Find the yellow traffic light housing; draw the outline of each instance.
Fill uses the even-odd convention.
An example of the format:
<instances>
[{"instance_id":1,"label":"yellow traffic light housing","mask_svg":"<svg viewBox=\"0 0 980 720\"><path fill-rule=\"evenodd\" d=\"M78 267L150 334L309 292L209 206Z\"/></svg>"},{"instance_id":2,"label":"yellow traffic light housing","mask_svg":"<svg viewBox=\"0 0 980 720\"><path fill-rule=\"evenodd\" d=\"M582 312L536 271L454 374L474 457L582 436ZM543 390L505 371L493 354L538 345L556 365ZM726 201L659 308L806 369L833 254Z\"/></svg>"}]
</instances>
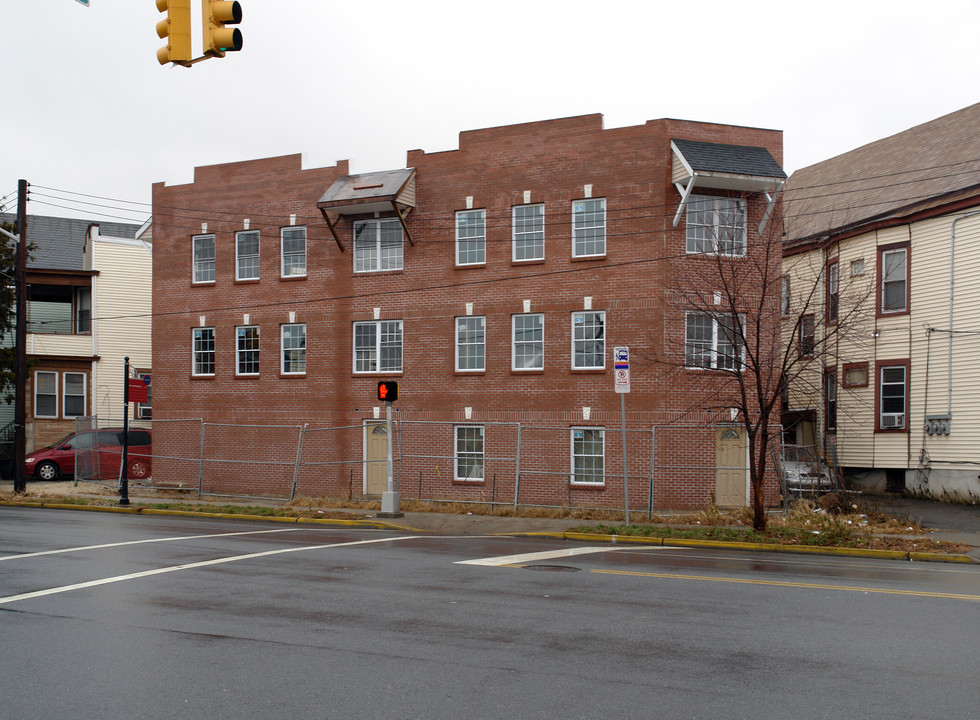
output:
<instances>
[{"instance_id":1,"label":"yellow traffic light housing","mask_svg":"<svg viewBox=\"0 0 980 720\"><path fill-rule=\"evenodd\" d=\"M163 65L169 62L177 64L187 64L192 60L190 0L156 0L156 5L159 11L167 13L167 17L159 21L156 26L158 37L167 39L167 45L158 49L157 56L159 63Z\"/></svg>"},{"instance_id":2,"label":"yellow traffic light housing","mask_svg":"<svg viewBox=\"0 0 980 720\"><path fill-rule=\"evenodd\" d=\"M242 49L243 37L240 29L225 26L241 23L242 17L242 11L240 3L236 1L216 0L202 0L203 40L203 48L205 56L224 57L226 51L238 51Z\"/></svg>"}]
</instances>

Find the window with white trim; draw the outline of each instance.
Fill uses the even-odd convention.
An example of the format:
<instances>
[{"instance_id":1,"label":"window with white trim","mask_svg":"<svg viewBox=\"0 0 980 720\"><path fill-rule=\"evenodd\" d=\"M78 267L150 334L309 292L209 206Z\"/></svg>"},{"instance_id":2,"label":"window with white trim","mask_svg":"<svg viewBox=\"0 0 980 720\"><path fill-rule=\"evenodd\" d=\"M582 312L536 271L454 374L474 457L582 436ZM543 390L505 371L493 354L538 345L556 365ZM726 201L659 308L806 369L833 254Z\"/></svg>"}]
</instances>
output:
<instances>
[{"instance_id":1,"label":"window with white trim","mask_svg":"<svg viewBox=\"0 0 980 720\"><path fill-rule=\"evenodd\" d=\"M401 320L389 320L387 321L359 322L354 323L354 373L401 372L403 359L403 333Z\"/></svg>"},{"instance_id":2,"label":"window with white trim","mask_svg":"<svg viewBox=\"0 0 980 720\"><path fill-rule=\"evenodd\" d=\"M399 270L403 269L403 232L399 219L373 219L354 222L354 269L355 273Z\"/></svg>"},{"instance_id":3,"label":"window with white trim","mask_svg":"<svg viewBox=\"0 0 980 720\"><path fill-rule=\"evenodd\" d=\"M532 205L513 206L513 250L512 259L516 261L539 260L544 259L545 225L544 226L545 210L544 204L536 204Z\"/></svg>"},{"instance_id":4,"label":"window with white trim","mask_svg":"<svg viewBox=\"0 0 980 720\"><path fill-rule=\"evenodd\" d=\"M825 426L827 431L832 431L837 429L837 374L836 369L827 369L824 374Z\"/></svg>"},{"instance_id":5,"label":"window with white trim","mask_svg":"<svg viewBox=\"0 0 980 720\"><path fill-rule=\"evenodd\" d=\"M900 430L906 427L905 417L907 392L907 368L903 365L885 366L880 368L879 393L879 428L883 430Z\"/></svg>"},{"instance_id":6,"label":"window with white trim","mask_svg":"<svg viewBox=\"0 0 980 720\"><path fill-rule=\"evenodd\" d=\"M68 418L80 417L86 415L86 401L87 397L86 388L87 377L85 373L71 372L63 372L63 417Z\"/></svg>"},{"instance_id":7,"label":"window with white trim","mask_svg":"<svg viewBox=\"0 0 980 720\"><path fill-rule=\"evenodd\" d=\"M784 274L781 278L781 316L786 317L790 314L791 308L791 280L789 274Z\"/></svg>"},{"instance_id":8,"label":"window with white trim","mask_svg":"<svg viewBox=\"0 0 980 720\"><path fill-rule=\"evenodd\" d=\"M881 251L880 256L880 310L882 314L907 312L908 306L908 249L903 247L895 249Z\"/></svg>"},{"instance_id":9,"label":"window with white trim","mask_svg":"<svg viewBox=\"0 0 980 720\"><path fill-rule=\"evenodd\" d=\"M281 325L281 374L304 374L306 370L306 325L301 323Z\"/></svg>"},{"instance_id":10,"label":"window with white trim","mask_svg":"<svg viewBox=\"0 0 980 720\"><path fill-rule=\"evenodd\" d=\"M236 280L252 280L259 279L259 231L255 230L241 231L236 233Z\"/></svg>"},{"instance_id":11,"label":"window with white trim","mask_svg":"<svg viewBox=\"0 0 980 720\"><path fill-rule=\"evenodd\" d=\"M593 427L572 427L571 432L571 480L573 484L592 485L604 485L604 429Z\"/></svg>"},{"instance_id":12,"label":"window with white trim","mask_svg":"<svg viewBox=\"0 0 980 720\"><path fill-rule=\"evenodd\" d=\"M838 319L839 309L839 262L835 260L827 264L826 287L826 319L827 323L836 323Z\"/></svg>"},{"instance_id":13,"label":"window with white trim","mask_svg":"<svg viewBox=\"0 0 980 720\"><path fill-rule=\"evenodd\" d=\"M687 201L686 212L686 249L689 254L714 254L732 256L744 256L746 252L746 234L747 218L745 201L737 198L693 195Z\"/></svg>"},{"instance_id":14,"label":"window with white trim","mask_svg":"<svg viewBox=\"0 0 980 720\"><path fill-rule=\"evenodd\" d=\"M196 376L213 376L215 372L215 331L213 327L199 327L193 329L192 335L193 339L193 351L192 374Z\"/></svg>"},{"instance_id":15,"label":"window with white trim","mask_svg":"<svg viewBox=\"0 0 980 720\"><path fill-rule=\"evenodd\" d=\"M58 372L36 371L34 378L34 417L39 418L58 418Z\"/></svg>"},{"instance_id":16,"label":"window with white trim","mask_svg":"<svg viewBox=\"0 0 980 720\"><path fill-rule=\"evenodd\" d=\"M482 482L484 478L484 427L472 425L455 426L455 451L454 456L455 480L461 482Z\"/></svg>"},{"instance_id":17,"label":"window with white trim","mask_svg":"<svg viewBox=\"0 0 980 720\"><path fill-rule=\"evenodd\" d=\"M193 283L213 283L215 279L215 234L192 236L193 266Z\"/></svg>"},{"instance_id":18,"label":"window with white trim","mask_svg":"<svg viewBox=\"0 0 980 720\"><path fill-rule=\"evenodd\" d=\"M260 348L259 344L260 332L259 326L253 325L236 327L236 375L258 375L260 370Z\"/></svg>"},{"instance_id":19,"label":"window with white trim","mask_svg":"<svg viewBox=\"0 0 980 720\"><path fill-rule=\"evenodd\" d=\"M457 211L456 216L456 265L462 265L484 264L486 260L486 210L477 210Z\"/></svg>"},{"instance_id":20,"label":"window with white trim","mask_svg":"<svg viewBox=\"0 0 980 720\"><path fill-rule=\"evenodd\" d=\"M281 228L281 277L304 277L307 273L307 231L305 226L291 226Z\"/></svg>"},{"instance_id":21,"label":"window with white trim","mask_svg":"<svg viewBox=\"0 0 980 720\"><path fill-rule=\"evenodd\" d=\"M146 387L147 398L147 402L137 402L135 415L137 419L152 419L152 374L149 372L137 372L137 377L142 381Z\"/></svg>"},{"instance_id":22,"label":"window with white trim","mask_svg":"<svg viewBox=\"0 0 980 720\"><path fill-rule=\"evenodd\" d=\"M486 349L485 316L456 317L455 349L456 371L485 371L485 355Z\"/></svg>"},{"instance_id":23,"label":"window with white trim","mask_svg":"<svg viewBox=\"0 0 980 720\"><path fill-rule=\"evenodd\" d=\"M603 256L606 252L606 202L604 198L577 200L572 203L572 224L573 244L572 253L573 257L580 257Z\"/></svg>"},{"instance_id":24,"label":"window with white trim","mask_svg":"<svg viewBox=\"0 0 980 720\"><path fill-rule=\"evenodd\" d=\"M573 312L572 317L572 369L600 369L605 367L605 311L591 311L589 312Z\"/></svg>"},{"instance_id":25,"label":"window with white trim","mask_svg":"<svg viewBox=\"0 0 980 720\"><path fill-rule=\"evenodd\" d=\"M543 332L544 318L543 314L518 314L512 316L512 370L543 370Z\"/></svg>"},{"instance_id":26,"label":"window with white trim","mask_svg":"<svg viewBox=\"0 0 980 720\"><path fill-rule=\"evenodd\" d=\"M741 369L744 363L745 347L740 338L741 330L744 325L744 317L740 314L737 319L730 315L719 315L698 311L686 311L685 365L690 368L718 369L729 370Z\"/></svg>"}]
</instances>

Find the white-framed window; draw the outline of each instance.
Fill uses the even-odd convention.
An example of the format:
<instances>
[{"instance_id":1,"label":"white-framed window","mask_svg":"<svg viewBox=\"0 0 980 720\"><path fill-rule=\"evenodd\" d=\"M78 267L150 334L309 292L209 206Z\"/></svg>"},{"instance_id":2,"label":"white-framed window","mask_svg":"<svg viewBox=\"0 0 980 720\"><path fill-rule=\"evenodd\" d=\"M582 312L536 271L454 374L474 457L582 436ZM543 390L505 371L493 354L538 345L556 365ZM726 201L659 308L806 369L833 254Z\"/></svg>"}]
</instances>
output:
<instances>
[{"instance_id":1,"label":"white-framed window","mask_svg":"<svg viewBox=\"0 0 980 720\"><path fill-rule=\"evenodd\" d=\"M215 279L215 234L192 236L193 264L193 283L213 283Z\"/></svg>"},{"instance_id":2,"label":"white-framed window","mask_svg":"<svg viewBox=\"0 0 980 720\"><path fill-rule=\"evenodd\" d=\"M826 321L829 323L834 323L838 321L839 305L839 262L836 260L828 264L827 268L826 283Z\"/></svg>"},{"instance_id":3,"label":"white-framed window","mask_svg":"<svg viewBox=\"0 0 980 720\"><path fill-rule=\"evenodd\" d=\"M605 367L605 311L600 311L572 312L572 369L600 369Z\"/></svg>"},{"instance_id":4,"label":"white-framed window","mask_svg":"<svg viewBox=\"0 0 980 720\"><path fill-rule=\"evenodd\" d=\"M688 253L713 254L732 256L744 256L746 252L746 235L747 217L745 201L737 198L693 195L688 200L686 211L686 249Z\"/></svg>"},{"instance_id":5,"label":"white-framed window","mask_svg":"<svg viewBox=\"0 0 980 720\"><path fill-rule=\"evenodd\" d=\"M544 314L517 314L512 316L512 370L543 370L544 328Z\"/></svg>"},{"instance_id":6,"label":"white-framed window","mask_svg":"<svg viewBox=\"0 0 980 720\"><path fill-rule=\"evenodd\" d=\"M837 430L837 373L836 368L824 370L824 395L825 427L827 431Z\"/></svg>"},{"instance_id":7,"label":"white-framed window","mask_svg":"<svg viewBox=\"0 0 980 720\"><path fill-rule=\"evenodd\" d=\"M260 327L255 325L249 325L236 327L236 375L258 375L260 371Z\"/></svg>"},{"instance_id":8,"label":"white-framed window","mask_svg":"<svg viewBox=\"0 0 980 720\"><path fill-rule=\"evenodd\" d=\"M456 371L485 371L486 338L485 333L485 316L467 316L456 318L455 346Z\"/></svg>"},{"instance_id":9,"label":"white-framed window","mask_svg":"<svg viewBox=\"0 0 980 720\"><path fill-rule=\"evenodd\" d=\"M573 257L588 257L606 255L606 202L605 198L574 200L572 206Z\"/></svg>"},{"instance_id":10,"label":"white-framed window","mask_svg":"<svg viewBox=\"0 0 980 720\"><path fill-rule=\"evenodd\" d=\"M484 264L486 260L486 213L484 209L461 211L456 212L456 265L469 265Z\"/></svg>"},{"instance_id":11,"label":"white-framed window","mask_svg":"<svg viewBox=\"0 0 980 720\"><path fill-rule=\"evenodd\" d=\"M281 228L281 277L304 277L307 273L307 230L305 226L291 226Z\"/></svg>"},{"instance_id":12,"label":"white-framed window","mask_svg":"<svg viewBox=\"0 0 980 720\"><path fill-rule=\"evenodd\" d=\"M398 270L403 269L404 252L403 247L403 232L399 219L373 219L354 222L354 273Z\"/></svg>"},{"instance_id":13,"label":"white-framed window","mask_svg":"<svg viewBox=\"0 0 980 720\"><path fill-rule=\"evenodd\" d=\"M744 317L739 315L737 325L732 315L717 315L700 311L686 311L685 365L690 368L719 369L730 370L741 369L744 363L745 348L740 338L740 328L744 326Z\"/></svg>"},{"instance_id":14,"label":"white-framed window","mask_svg":"<svg viewBox=\"0 0 980 720\"><path fill-rule=\"evenodd\" d=\"M75 333L91 333L91 287L79 287L74 290Z\"/></svg>"},{"instance_id":15,"label":"white-framed window","mask_svg":"<svg viewBox=\"0 0 980 720\"><path fill-rule=\"evenodd\" d=\"M306 370L306 325L301 323L281 325L281 374L304 374Z\"/></svg>"},{"instance_id":16,"label":"white-framed window","mask_svg":"<svg viewBox=\"0 0 980 720\"><path fill-rule=\"evenodd\" d=\"M193 348L192 375L197 376L211 376L215 374L215 331L213 327L199 327L192 330Z\"/></svg>"},{"instance_id":17,"label":"white-framed window","mask_svg":"<svg viewBox=\"0 0 980 720\"><path fill-rule=\"evenodd\" d=\"M784 274L781 278L781 316L786 317L790 314L791 308L791 280L789 274Z\"/></svg>"},{"instance_id":18,"label":"white-framed window","mask_svg":"<svg viewBox=\"0 0 980 720\"><path fill-rule=\"evenodd\" d=\"M571 480L572 484L593 485L604 485L604 428L590 427L572 427L571 432Z\"/></svg>"},{"instance_id":19,"label":"white-framed window","mask_svg":"<svg viewBox=\"0 0 980 720\"><path fill-rule=\"evenodd\" d=\"M460 425L454 427L455 441L454 463L455 469L455 480L461 482L482 482L484 478L484 427L477 425Z\"/></svg>"},{"instance_id":20,"label":"white-framed window","mask_svg":"<svg viewBox=\"0 0 980 720\"><path fill-rule=\"evenodd\" d=\"M401 319L384 321L358 322L354 323L354 373L401 372L403 359L403 336Z\"/></svg>"},{"instance_id":21,"label":"white-framed window","mask_svg":"<svg viewBox=\"0 0 980 720\"><path fill-rule=\"evenodd\" d=\"M883 250L880 254L880 310L882 314L907 312L908 306L908 248L903 247L895 249Z\"/></svg>"},{"instance_id":22,"label":"white-framed window","mask_svg":"<svg viewBox=\"0 0 980 720\"><path fill-rule=\"evenodd\" d=\"M545 208L543 204L535 204L531 205L513 206L513 249L512 260L517 261L540 260L544 259L545 221Z\"/></svg>"},{"instance_id":23,"label":"white-framed window","mask_svg":"<svg viewBox=\"0 0 980 720\"><path fill-rule=\"evenodd\" d=\"M137 372L136 376L145 383L147 395L147 402L136 402L136 413L135 415L137 419L152 419L152 374L149 372Z\"/></svg>"},{"instance_id":24,"label":"white-framed window","mask_svg":"<svg viewBox=\"0 0 980 720\"><path fill-rule=\"evenodd\" d=\"M71 372L63 372L63 417L72 418L86 415L86 401L87 397L86 386L87 377L85 373Z\"/></svg>"},{"instance_id":25,"label":"white-framed window","mask_svg":"<svg viewBox=\"0 0 980 720\"><path fill-rule=\"evenodd\" d=\"M879 429L886 430L903 430L906 426L905 414L907 403L907 367L903 365L879 367Z\"/></svg>"},{"instance_id":26,"label":"white-framed window","mask_svg":"<svg viewBox=\"0 0 980 720\"><path fill-rule=\"evenodd\" d=\"M254 230L236 232L236 280L252 280L259 279L259 231Z\"/></svg>"},{"instance_id":27,"label":"white-framed window","mask_svg":"<svg viewBox=\"0 0 980 720\"><path fill-rule=\"evenodd\" d=\"M58 418L58 372L36 371L34 378L34 417L39 418Z\"/></svg>"}]
</instances>

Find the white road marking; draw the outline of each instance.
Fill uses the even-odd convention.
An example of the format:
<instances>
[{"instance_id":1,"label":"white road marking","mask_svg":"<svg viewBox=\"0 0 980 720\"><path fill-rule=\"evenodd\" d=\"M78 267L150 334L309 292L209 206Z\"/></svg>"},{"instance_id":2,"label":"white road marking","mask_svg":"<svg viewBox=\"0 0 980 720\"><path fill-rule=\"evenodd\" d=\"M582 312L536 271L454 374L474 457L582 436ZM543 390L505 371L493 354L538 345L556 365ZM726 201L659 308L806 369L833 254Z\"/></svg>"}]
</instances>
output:
<instances>
[{"instance_id":1,"label":"white road marking","mask_svg":"<svg viewBox=\"0 0 980 720\"><path fill-rule=\"evenodd\" d=\"M326 549L414 539L414 535L396 537L310 546L286 548L242 555L219 558L211 560L166 567L135 573L96 580L0 598L0 605L82 589L174 572L251 559L295 552Z\"/></svg>"},{"instance_id":2,"label":"white road marking","mask_svg":"<svg viewBox=\"0 0 980 720\"><path fill-rule=\"evenodd\" d=\"M498 567L523 564L536 561L576 556L581 555L628 550L632 551L682 549L658 546L649 548L645 548L633 546L623 546L615 547L607 546L588 546L513 555L492 557L461 561L454 563L472 565Z\"/></svg>"},{"instance_id":3,"label":"white road marking","mask_svg":"<svg viewBox=\"0 0 980 720\"><path fill-rule=\"evenodd\" d=\"M0 562L41 556L109 548L150 543L166 542L246 535L292 532L298 531L302 528L251 531L211 534L184 536L157 538L86 546L82 546L30 553L18 554L0 557Z\"/></svg>"}]
</instances>

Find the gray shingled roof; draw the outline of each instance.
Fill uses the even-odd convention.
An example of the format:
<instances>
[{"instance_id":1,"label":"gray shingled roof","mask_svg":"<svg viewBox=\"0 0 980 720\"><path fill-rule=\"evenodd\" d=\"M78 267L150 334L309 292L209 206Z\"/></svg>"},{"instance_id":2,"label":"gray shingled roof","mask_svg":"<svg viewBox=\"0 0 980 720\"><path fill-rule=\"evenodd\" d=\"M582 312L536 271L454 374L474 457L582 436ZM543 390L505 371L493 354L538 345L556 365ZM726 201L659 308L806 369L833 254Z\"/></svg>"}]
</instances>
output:
<instances>
[{"instance_id":1,"label":"gray shingled roof","mask_svg":"<svg viewBox=\"0 0 980 720\"><path fill-rule=\"evenodd\" d=\"M980 103L979 103L794 172L784 191L784 208L788 242L857 229L866 223L886 221L935 205L962 192L980 187Z\"/></svg>"},{"instance_id":2,"label":"gray shingled roof","mask_svg":"<svg viewBox=\"0 0 980 720\"><path fill-rule=\"evenodd\" d=\"M673 143L693 169L697 172L725 173L774 178L787 178L786 174L767 149L760 147L733 145L678 139L672 139Z\"/></svg>"},{"instance_id":3,"label":"gray shingled roof","mask_svg":"<svg viewBox=\"0 0 980 720\"><path fill-rule=\"evenodd\" d=\"M318 207L336 211L357 209L360 205L367 211L376 209L374 201L390 203L403 189L416 171L412 168L384 171L338 177L318 202Z\"/></svg>"},{"instance_id":4,"label":"gray shingled roof","mask_svg":"<svg viewBox=\"0 0 980 720\"><path fill-rule=\"evenodd\" d=\"M28 215L27 234L29 242L34 245L33 255L28 262L28 267L34 269L81 271L84 266L84 244L88 227L93 224L99 225L101 235L111 237L133 239L140 225L44 216ZM13 213L0 214L0 220L9 223L15 222L16 217Z\"/></svg>"}]
</instances>

